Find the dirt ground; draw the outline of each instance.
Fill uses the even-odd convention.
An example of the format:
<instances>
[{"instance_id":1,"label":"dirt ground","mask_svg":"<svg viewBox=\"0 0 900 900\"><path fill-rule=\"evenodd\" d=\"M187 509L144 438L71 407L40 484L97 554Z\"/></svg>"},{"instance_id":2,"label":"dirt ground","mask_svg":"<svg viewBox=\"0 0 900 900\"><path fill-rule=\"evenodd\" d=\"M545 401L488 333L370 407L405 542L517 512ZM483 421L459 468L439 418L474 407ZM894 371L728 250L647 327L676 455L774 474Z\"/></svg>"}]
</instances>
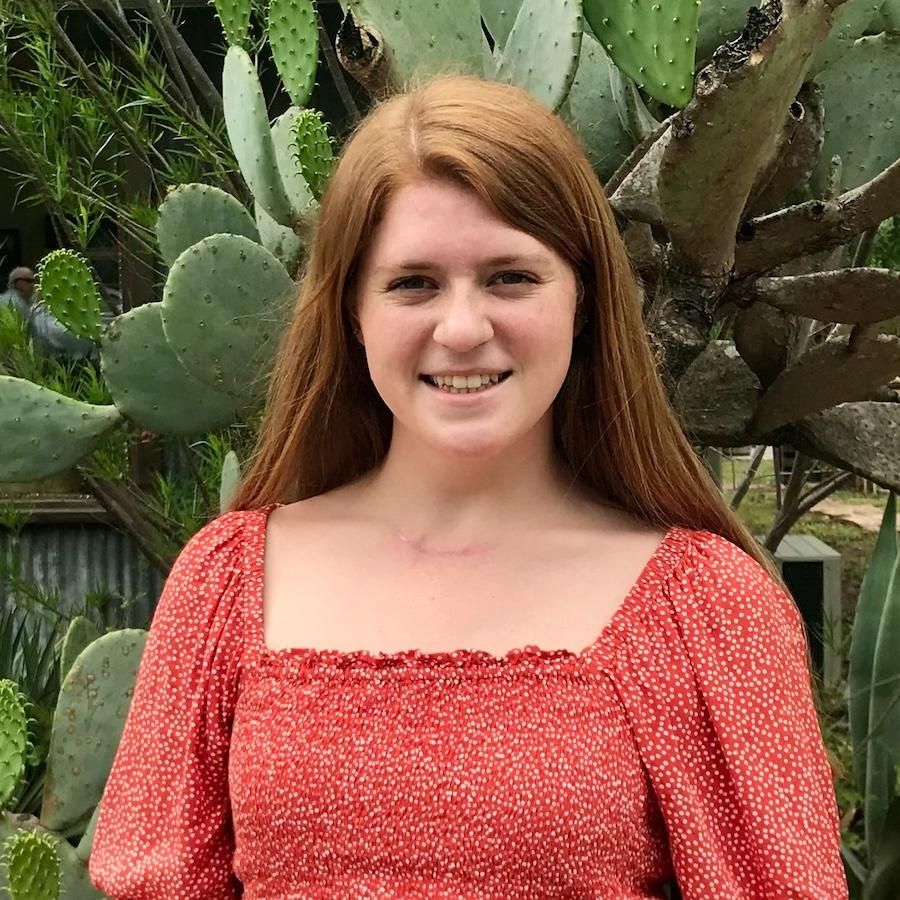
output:
<instances>
[{"instance_id":1,"label":"dirt ground","mask_svg":"<svg viewBox=\"0 0 900 900\"><path fill-rule=\"evenodd\" d=\"M835 497L829 497L815 505L815 512L848 521L874 533L879 530L883 516L883 509L865 502L855 503L848 502Z\"/></svg>"}]
</instances>

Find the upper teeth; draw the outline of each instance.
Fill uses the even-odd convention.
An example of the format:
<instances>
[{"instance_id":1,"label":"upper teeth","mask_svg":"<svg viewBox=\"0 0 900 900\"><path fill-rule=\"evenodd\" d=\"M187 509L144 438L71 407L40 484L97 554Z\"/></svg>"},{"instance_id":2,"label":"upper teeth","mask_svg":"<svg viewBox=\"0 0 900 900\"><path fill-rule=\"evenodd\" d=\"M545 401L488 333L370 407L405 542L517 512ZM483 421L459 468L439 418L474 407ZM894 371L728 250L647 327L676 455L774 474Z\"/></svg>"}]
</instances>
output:
<instances>
[{"instance_id":1,"label":"upper teeth","mask_svg":"<svg viewBox=\"0 0 900 900\"><path fill-rule=\"evenodd\" d=\"M501 376L498 374L474 374L472 375L432 375L431 379L439 386L443 385L458 388L476 388L489 382L497 383Z\"/></svg>"}]
</instances>

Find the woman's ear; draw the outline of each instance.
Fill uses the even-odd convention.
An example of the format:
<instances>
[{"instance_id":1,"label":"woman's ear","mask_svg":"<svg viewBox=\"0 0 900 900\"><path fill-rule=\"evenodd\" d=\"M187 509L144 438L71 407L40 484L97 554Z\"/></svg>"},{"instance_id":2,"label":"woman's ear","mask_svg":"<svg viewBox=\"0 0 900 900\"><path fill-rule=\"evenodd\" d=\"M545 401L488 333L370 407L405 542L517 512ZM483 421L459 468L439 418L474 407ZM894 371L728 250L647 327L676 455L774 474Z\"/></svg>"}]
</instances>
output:
<instances>
[{"instance_id":1,"label":"woman's ear","mask_svg":"<svg viewBox=\"0 0 900 900\"><path fill-rule=\"evenodd\" d=\"M354 334L358 342L363 346L364 346L361 329L358 319L354 313L351 317L351 326Z\"/></svg>"},{"instance_id":2,"label":"woman's ear","mask_svg":"<svg viewBox=\"0 0 900 900\"><path fill-rule=\"evenodd\" d=\"M573 337L578 337L583 330L587 320L587 316L584 304L584 287L579 279L577 290L575 314L574 320Z\"/></svg>"}]
</instances>

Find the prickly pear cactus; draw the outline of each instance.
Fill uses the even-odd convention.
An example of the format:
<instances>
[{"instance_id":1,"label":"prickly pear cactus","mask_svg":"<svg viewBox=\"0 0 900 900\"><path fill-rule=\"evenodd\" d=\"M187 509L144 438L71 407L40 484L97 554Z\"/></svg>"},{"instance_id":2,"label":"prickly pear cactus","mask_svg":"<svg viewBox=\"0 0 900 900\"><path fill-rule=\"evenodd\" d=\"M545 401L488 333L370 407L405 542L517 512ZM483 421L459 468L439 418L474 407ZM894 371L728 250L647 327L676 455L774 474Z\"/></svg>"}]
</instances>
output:
<instances>
[{"instance_id":1,"label":"prickly pear cactus","mask_svg":"<svg viewBox=\"0 0 900 900\"><path fill-rule=\"evenodd\" d=\"M100 800L124 726L148 632L140 629L124 629L105 634L83 650L65 677L57 701L48 756L40 820L44 827L61 831L89 819Z\"/></svg>"},{"instance_id":2,"label":"prickly pear cactus","mask_svg":"<svg viewBox=\"0 0 900 900\"><path fill-rule=\"evenodd\" d=\"M246 209L235 197L216 187L194 183L180 185L170 191L159 208L156 224L156 234L161 254L166 264L170 267L182 252L205 237L219 233L238 234L259 242L259 233L253 218Z\"/></svg>"},{"instance_id":3,"label":"prickly pear cactus","mask_svg":"<svg viewBox=\"0 0 900 900\"><path fill-rule=\"evenodd\" d=\"M295 286L284 266L259 244L237 235L220 234L206 238L181 254L172 267L165 285L161 310L163 327L167 342L189 374L213 390L231 396L242 409L255 408L263 394L280 332L290 312Z\"/></svg>"},{"instance_id":4,"label":"prickly pear cactus","mask_svg":"<svg viewBox=\"0 0 900 900\"><path fill-rule=\"evenodd\" d=\"M294 158L308 186L316 200L320 199L332 170L333 162L333 152L326 125L318 110L304 109L299 112L293 122Z\"/></svg>"},{"instance_id":5,"label":"prickly pear cactus","mask_svg":"<svg viewBox=\"0 0 900 900\"><path fill-rule=\"evenodd\" d=\"M686 106L692 96L699 4L696 0L633 0L619 4L608 0L584 0L584 14L594 34L617 66L653 97L671 106L680 108Z\"/></svg>"},{"instance_id":6,"label":"prickly pear cactus","mask_svg":"<svg viewBox=\"0 0 900 900\"><path fill-rule=\"evenodd\" d=\"M35 817L27 814L15 814L4 810L0 815L0 847L8 846L21 835L31 833L45 835L54 842L53 847L57 857L60 873L60 895L63 900L104 900L105 895L91 884L85 857L80 857L77 850L64 838L44 829ZM1 858L4 851L0 848L0 897L10 897L7 882L6 862Z\"/></svg>"},{"instance_id":7,"label":"prickly pear cactus","mask_svg":"<svg viewBox=\"0 0 900 900\"><path fill-rule=\"evenodd\" d=\"M243 174L256 199L271 217L281 225L290 226L293 220L293 211L281 179L272 142L266 103L254 63L246 52L239 47L231 46L227 52L224 65L222 93L226 125L230 142Z\"/></svg>"},{"instance_id":8,"label":"prickly pear cactus","mask_svg":"<svg viewBox=\"0 0 900 900\"><path fill-rule=\"evenodd\" d=\"M611 88L610 77L613 64L597 40L588 32L584 32L578 66L574 80L565 103L559 113L574 129L579 136L589 159L602 182L606 181L624 161L633 148L634 142L623 127Z\"/></svg>"},{"instance_id":9,"label":"prickly pear cactus","mask_svg":"<svg viewBox=\"0 0 900 900\"><path fill-rule=\"evenodd\" d=\"M253 3L252 0L214 0L217 13L229 44L241 47L245 47L248 41L248 32Z\"/></svg>"},{"instance_id":10,"label":"prickly pear cactus","mask_svg":"<svg viewBox=\"0 0 900 900\"><path fill-rule=\"evenodd\" d=\"M1 679L0 684L0 809L5 808L13 796L25 769L31 745L28 734L28 725L30 720L26 713L27 698L19 692L16 683L8 679Z\"/></svg>"},{"instance_id":11,"label":"prickly pear cactus","mask_svg":"<svg viewBox=\"0 0 900 900\"><path fill-rule=\"evenodd\" d=\"M98 340L100 336L102 302L86 259L75 251L63 249L50 252L41 262L37 271L37 289L51 313L71 331L81 337L91 340Z\"/></svg>"},{"instance_id":12,"label":"prickly pear cactus","mask_svg":"<svg viewBox=\"0 0 900 900\"><path fill-rule=\"evenodd\" d=\"M823 195L830 177L830 161L836 154L842 160L840 187L844 191L858 187L882 172L890 162L900 157L900 35L883 33L858 39L828 68L817 75L816 80L823 88L826 113L823 147L811 179L812 190L818 195ZM872 116L872 109L879 109L880 115ZM860 102L861 97L867 98L865 103Z\"/></svg>"},{"instance_id":13,"label":"prickly pear cactus","mask_svg":"<svg viewBox=\"0 0 900 900\"><path fill-rule=\"evenodd\" d=\"M478 0L456 0L452 3L416 0L342 0L342 6L351 13L356 22L371 27L380 35L382 52L394 86L401 87L415 76L425 77L436 72L453 71L482 74L483 38Z\"/></svg>"},{"instance_id":14,"label":"prickly pear cactus","mask_svg":"<svg viewBox=\"0 0 900 900\"><path fill-rule=\"evenodd\" d=\"M480 0L481 15L487 29L497 49L498 53L501 52L511 31L523 0Z\"/></svg>"},{"instance_id":15,"label":"prickly pear cactus","mask_svg":"<svg viewBox=\"0 0 900 900\"><path fill-rule=\"evenodd\" d=\"M156 433L195 436L227 426L236 419L237 408L234 398L212 388L195 378L186 371L165 335L161 316L162 306L159 302L142 305L117 318L111 325L101 348L101 369L117 409L135 423ZM185 297L185 301L196 307L192 300Z\"/></svg>"},{"instance_id":16,"label":"prickly pear cactus","mask_svg":"<svg viewBox=\"0 0 900 900\"><path fill-rule=\"evenodd\" d=\"M304 106L308 103L315 83L318 59L318 30L316 13L311 0L271 0L268 15L267 31L272 54L283 84L294 104Z\"/></svg>"},{"instance_id":17,"label":"prickly pear cactus","mask_svg":"<svg viewBox=\"0 0 900 900\"><path fill-rule=\"evenodd\" d=\"M583 30L582 7L581 0L558 0L553 5L541 0L524 0L500 55L494 77L499 81L520 86L550 108L556 111L562 105L572 85L578 65Z\"/></svg>"},{"instance_id":18,"label":"prickly pear cactus","mask_svg":"<svg viewBox=\"0 0 900 900\"><path fill-rule=\"evenodd\" d=\"M64 679L81 652L95 640L100 637L100 633L95 624L83 616L79 615L73 617L61 642L60 655L60 677Z\"/></svg>"},{"instance_id":19,"label":"prickly pear cactus","mask_svg":"<svg viewBox=\"0 0 900 900\"><path fill-rule=\"evenodd\" d=\"M105 436L121 422L121 413L113 406L94 405L68 398L46 388L12 376L0 375L0 422L7 423L3 427L3 451L0 455L0 482L36 480L69 468L93 450Z\"/></svg>"},{"instance_id":20,"label":"prickly pear cactus","mask_svg":"<svg viewBox=\"0 0 900 900\"><path fill-rule=\"evenodd\" d=\"M13 900L57 900L60 896L60 866L56 848L58 840L45 833L22 831L11 837L2 845L9 897Z\"/></svg>"}]
</instances>

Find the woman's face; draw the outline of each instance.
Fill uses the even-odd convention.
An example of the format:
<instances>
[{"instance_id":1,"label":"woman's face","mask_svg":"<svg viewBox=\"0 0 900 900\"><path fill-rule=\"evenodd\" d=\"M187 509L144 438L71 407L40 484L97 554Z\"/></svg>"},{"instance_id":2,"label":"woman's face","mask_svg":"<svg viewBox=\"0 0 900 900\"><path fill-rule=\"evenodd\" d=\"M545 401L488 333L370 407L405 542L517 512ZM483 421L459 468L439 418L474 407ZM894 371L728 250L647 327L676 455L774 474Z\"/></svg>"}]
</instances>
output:
<instances>
[{"instance_id":1,"label":"woman's face","mask_svg":"<svg viewBox=\"0 0 900 900\"><path fill-rule=\"evenodd\" d=\"M493 456L544 428L548 438L552 427L552 404L566 376L571 359L576 301L576 277L570 266L547 245L497 219L474 192L445 180L422 179L396 192L360 268L356 294L357 312L372 382L394 416L394 441L402 428L409 436L444 452L470 458ZM447 375L512 373L504 380L474 393L452 393L431 383L429 376Z\"/></svg>"}]
</instances>

